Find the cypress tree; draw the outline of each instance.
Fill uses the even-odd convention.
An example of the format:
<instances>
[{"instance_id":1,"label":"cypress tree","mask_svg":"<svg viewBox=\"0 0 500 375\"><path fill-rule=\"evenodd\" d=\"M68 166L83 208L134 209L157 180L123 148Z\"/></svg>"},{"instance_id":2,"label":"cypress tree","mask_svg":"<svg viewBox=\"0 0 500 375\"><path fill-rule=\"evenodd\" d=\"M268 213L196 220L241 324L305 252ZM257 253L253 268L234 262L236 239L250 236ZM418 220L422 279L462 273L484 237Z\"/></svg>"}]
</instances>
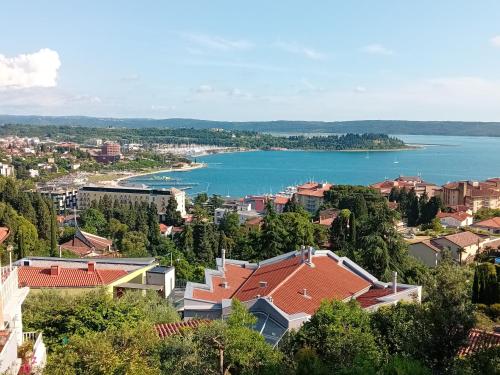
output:
<instances>
[{"instance_id":1,"label":"cypress tree","mask_svg":"<svg viewBox=\"0 0 500 375\"><path fill-rule=\"evenodd\" d=\"M51 216L50 227L50 256L55 257L53 256L57 256L58 241L57 239L58 235L57 230L57 222L56 217L55 210L52 208L50 212L51 213L50 218Z\"/></svg>"}]
</instances>

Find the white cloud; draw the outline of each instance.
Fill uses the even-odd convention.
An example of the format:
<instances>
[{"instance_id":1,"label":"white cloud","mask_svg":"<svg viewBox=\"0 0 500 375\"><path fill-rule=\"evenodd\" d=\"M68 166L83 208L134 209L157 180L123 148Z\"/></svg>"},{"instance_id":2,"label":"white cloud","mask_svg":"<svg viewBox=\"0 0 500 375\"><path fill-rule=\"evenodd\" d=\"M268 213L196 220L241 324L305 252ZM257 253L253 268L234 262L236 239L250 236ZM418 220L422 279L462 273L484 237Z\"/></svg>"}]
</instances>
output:
<instances>
[{"instance_id":1,"label":"white cloud","mask_svg":"<svg viewBox=\"0 0 500 375\"><path fill-rule=\"evenodd\" d=\"M47 48L45 48L31 54L23 54L13 57L7 57L0 54L0 88L20 88L43 87L56 87L58 71L61 65L61 61L57 52Z\"/></svg>"},{"instance_id":2,"label":"white cloud","mask_svg":"<svg viewBox=\"0 0 500 375\"><path fill-rule=\"evenodd\" d=\"M362 47L361 49L363 52L371 54L384 55L393 55L394 51L390 49L389 49L384 46L380 44L375 43Z\"/></svg>"},{"instance_id":3,"label":"white cloud","mask_svg":"<svg viewBox=\"0 0 500 375\"><path fill-rule=\"evenodd\" d=\"M254 47L253 43L246 40L240 39L229 39L218 36L196 33L186 33L182 35L192 43L204 48L226 51L231 50L246 50L250 49Z\"/></svg>"},{"instance_id":4,"label":"white cloud","mask_svg":"<svg viewBox=\"0 0 500 375\"><path fill-rule=\"evenodd\" d=\"M490 42L493 47L500 48L500 35L497 35L493 37L490 40Z\"/></svg>"},{"instance_id":5,"label":"white cloud","mask_svg":"<svg viewBox=\"0 0 500 375\"><path fill-rule=\"evenodd\" d=\"M301 55L309 59L316 60L320 60L325 59L326 55L312 48L304 46L294 42L287 42L279 41L274 44L279 48L288 52Z\"/></svg>"}]
</instances>

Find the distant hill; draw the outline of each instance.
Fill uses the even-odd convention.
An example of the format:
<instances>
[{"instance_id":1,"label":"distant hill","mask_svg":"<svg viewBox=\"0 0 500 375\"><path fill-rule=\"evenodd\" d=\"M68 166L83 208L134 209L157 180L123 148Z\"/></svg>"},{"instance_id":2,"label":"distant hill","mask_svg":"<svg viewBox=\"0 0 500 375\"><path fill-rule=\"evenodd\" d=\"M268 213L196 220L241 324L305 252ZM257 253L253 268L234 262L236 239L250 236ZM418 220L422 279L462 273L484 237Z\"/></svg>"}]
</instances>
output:
<instances>
[{"instance_id":1,"label":"distant hill","mask_svg":"<svg viewBox=\"0 0 500 375\"><path fill-rule=\"evenodd\" d=\"M36 116L0 115L0 124L56 125L67 125L97 127L126 127L133 128L156 127L185 128L205 129L210 128L221 128L231 130L246 130L262 132L300 133L304 132L317 133L372 133L395 134L430 135L483 136L491 136L500 137L500 122L469 122L447 121L421 121L379 120L344 121L332 122L310 121L278 121L244 122L216 121L173 118L167 119L129 118L107 118L76 116Z\"/></svg>"}]
</instances>

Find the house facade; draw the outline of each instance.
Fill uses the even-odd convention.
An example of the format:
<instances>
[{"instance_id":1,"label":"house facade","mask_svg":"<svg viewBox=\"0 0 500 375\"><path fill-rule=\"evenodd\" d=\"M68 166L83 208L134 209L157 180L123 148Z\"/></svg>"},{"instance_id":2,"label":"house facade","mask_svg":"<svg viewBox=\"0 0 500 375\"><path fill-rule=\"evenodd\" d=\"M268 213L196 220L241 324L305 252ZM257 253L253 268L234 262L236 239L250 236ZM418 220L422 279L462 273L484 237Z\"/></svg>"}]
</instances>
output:
<instances>
[{"instance_id":1,"label":"house facade","mask_svg":"<svg viewBox=\"0 0 500 375\"><path fill-rule=\"evenodd\" d=\"M324 183L309 182L302 185L297 186L297 191L294 196L295 201L309 212L314 213L323 205L324 201L324 196L325 192L329 190L333 186L332 184Z\"/></svg>"},{"instance_id":2,"label":"house facade","mask_svg":"<svg viewBox=\"0 0 500 375\"><path fill-rule=\"evenodd\" d=\"M439 219L441 224L445 227L459 228L468 226L472 225L473 221L473 216L465 212L452 212L448 213L444 212L439 212L436 217Z\"/></svg>"},{"instance_id":3,"label":"house facade","mask_svg":"<svg viewBox=\"0 0 500 375\"><path fill-rule=\"evenodd\" d=\"M493 234L500 234L500 217L495 217L477 222L472 225L475 228L489 232Z\"/></svg>"},{"instance_id":4,"label":"house facade","mask_svg":"<svg viewBox=\"0 0 500 375\"><path fill-rule=\"evenodd\" d=\"M439 237L410 244L409 249L410 254L421 261L429 267L435 267L442 258L442 251L448 248L452 257L457 263L462 264L471 262L474 258L482 249L487 240L471 232L464 231L457 233Z\"/></svg>"},{"instance_id":5,"label":"house facade","mask_svg":"<svg viewBox=\"0 0 500 375\"><path fill-rule=\"evenodd\" d=\"M232 299L235 298L243 302L256 317L258 321L255 328L272 344L277 344L286 331L298 328L311 317L320 306L322 299L336 299L344 301L356 299L365 310L375 310L384 305L394 304L400 301L421 301L421 286L399 284L396 277L392 283L383 283L346 257L340 257L328 250L317 250L311 248L307 250L295 251L257 263L225 259L224 255L217 259L217 270L205 269L205 284L189 282L186 286L184 297L184 319L219 319L226 316L230 313Z\"/></svg>"},{"instance_id":6,"label":"house facade","mask_svg":"<svg viewBox=\"0 0 500 375\"><path fill-rule=\"evenodd\" d=\"M18 268L11 265L0 269L0 373L9 375L18 374L21 367L36 371L42 370L46 361L46 349L43 340L42 334L37 332L23 332L22 305L30 290L28 287L23 287L19 286L18 277ZM33 357L23 359L18 357L18 348L26 342L31 342Z\"/></svg>"},{"instance_id":7,"label":"house facade","mask_svg":"<svg viewBox=\"0 0 500 375\"><path fill-rule=\"evenodd\" d=\"M418 197L422 196L425 193L429 198L435 196L439 195L441 191L441 187L435 184L425 181L419 176L400 176L393 180L386 180L372 184L371 183L370 187L380 192L383 196L388 197L390 193L393 188L402 189L404 188L408 191L413 189Z\"/></svg>"},{"instance_id":8,"label":"house facade","mask_svg":"<svg viewBox=\"0 0 500 375\"><path fill-rule=\"evenodd\" d=\"M463 181L453 182L443 185L443 194L442 192L443 203L447 206L457 206L464 205L471 209L473 213L477 212L480 208L488 208L495 209L500 208L500 185L497 181L497 179L491 179L484 181Z\"/></svg>"}]
</instances>

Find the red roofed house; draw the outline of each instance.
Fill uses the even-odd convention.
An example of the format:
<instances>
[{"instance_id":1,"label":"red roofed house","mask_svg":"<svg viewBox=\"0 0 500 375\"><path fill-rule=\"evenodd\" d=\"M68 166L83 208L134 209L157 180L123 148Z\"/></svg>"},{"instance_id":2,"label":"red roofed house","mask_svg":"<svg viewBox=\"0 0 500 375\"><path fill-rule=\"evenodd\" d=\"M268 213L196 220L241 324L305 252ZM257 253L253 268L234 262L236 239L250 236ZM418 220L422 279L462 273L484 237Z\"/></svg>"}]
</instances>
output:
<instances>
[{"instance_id":1,"label":"red roofed house","mask_svg":"<svg viewBox=\"0 0 500 375\"><path fill-rule=\"evenodd\" d=\"M413 189L418 197L426 193L428 197L431 197L439 194L441 188L435 184L424 181L420 176L400 176L393 180L384 180L384 181L375 183L370 185L370 187L380 192L384 196L388 197L393 187L394 188L402 189L404 188L408 191Z\"/></svg>"},{"instance_id":2,"label":"red roofed house","mask_svg":"<svg viewBox=\"0 0 500 375\"><path fill-rule=\"evenodd\" d=\"M477 212L480 208L491 208L493 209L500 208L500 186L496 181L496 179L490 179L484 182L472 181L463 181L453 182L443 185L443 203L447 206L451 206L464 205L471 209L473 213Z\"/></svg>"},{"instance_id":3,"label":"red roofed house","mask_svg":"<svg viewBox=\"0 0 500 375\"><path fill-rule=\"evenodd\" d=\"M184 296L184 319L200 318L218 319L230 313L231 299L236 298L246 304L249 309L258 319L256 328L269 342L276 344L288 329L298 328L314 314L324 299L338 299L344 301L355 299L359 301L362 307L368 310L374 310L383 305L393 304L399 301L420 301L422 287L418 286L381 282L348 258L340 257L328 250L315 250L311 248L307 251L295 251L257 263L252 263L235 260L226 260L224 255L217 259L217 270L205 269L205 284L188 282Z\"/></svg>"},{"instance_id":4,"label":"red roofed house","mask_svg":"<svg viewBox=\"0 0 500 375\"><path fill-rule=\"evenodd\" d=\"M77 229L76 233L71 240L61 245L60 246L60 251L65 250L70 252L80 257L92 257L104 255L110 253L112 245L112 240L102 237Z\"/></svg>"},{"instance_id":5,"label":"red roofed house","mask_svg":"<svg viewBox=\"0 0 500 375\"><path fill-rule=\"evenodd\" d=\"M10 232L9 228L5 227L0 227L0 244L1 244L7 239L10 234Z\"/></svg>"},{"instance_id":6,"label":"red roofed house","mask_svg":"<svg viewBox=\"0 0 500 375\"><path fill-rule=\"evenodd\" d=\"M465 231L418 242L409 245L409 253L413 256L421 261L429 267L435 267L441 259L443 249L449 249L454 260L460 264L469 262L473 260L475 256L483 247L488 242L485 239L469 231Z\"/></svg>"},{"instance_id":7,"label":"red roofed house","mask_svg":"<svg viewBox=\"0 0 500 375\"><path fill-rule=\"evenodd\" d=\"M90 260L73 258L29 257L19 260L15 263L19 277L19 287L28 287L33 291L49 289L73 293L79 293L98 288L104 288L114 295L119 296L126 290L155 290L166 298L175 287L175 271L173 267L160 267L154 258L98 258Z\"/></svg>"},{"instance_id":8,"label":"red roofed house","mask_svg":"<svg viewBox=\"0 0 500 375\"><path fill-rule=\"evenodd\" d=\"M473 223L473 216L466 212L449 212L451 213L443 212L439 212L436 216L440 221L441 224L445 227L451 227L458 228L462 227L469 226Z\"/></svg>"},{"instance_id":9,"label":"red roofed house","mask_svg":"<svg viewBox=\"0 0 500 375\"><path fill-rule=\"evenodd\" d=\"M289 202L290 198L283 196L277 195L273 200L273 202L274 208L277 213L283 213L286 205Z\"/></svg>"},{"instance_id":10,"label":"red roofed house","mask_svg":"<svg viewBox=\"0 0 500 375\"><path fill-rule=\"evenodd\" d=\"M301 185L297 187L297 191L294 196L298 204L305 208L309 213L315 213L320 208L324 201L324 193L329 190L333 186L332 184L324 183L308 182L308 183Z\"/></svg>"},{"instance_id":11,"label":"red roofed house","mask_svg":"<svg viewBox=\"0 0 500 375\"><path fill-rule=\"evenodd\" d=\"M182 333L182 331L191 329L195 329L202 325L210 322L207 320L202 320L192 319L190 320L171 323L161 323L155 324L154 328L160 338L165 338L174 335Z\"/></svg>"},{"instance_id":12,"label":"red roofed house","mask_svg":"<svg viewBox=\"0 0 500 375\"><path fill-rule=\"evenodd\" d=\"M464 356L471 355L483 350L495 347L500 346L500 333L492 332L488 332L477 329L471 329L469 332L467 345L460 349L458 355L463 357Z\"/></svg>"},{"instance_id":13,"label":"red roofed house","mask_svg":"<svg viewBox=\"0 0 500 375\"><path fill-rule=\"evenodd\" d=\"M488 219L477 222L472 225L475 228L487 231L493 234L500 234L500 217L494 217L489 219Z\"/></svg>"}]
</instances>

